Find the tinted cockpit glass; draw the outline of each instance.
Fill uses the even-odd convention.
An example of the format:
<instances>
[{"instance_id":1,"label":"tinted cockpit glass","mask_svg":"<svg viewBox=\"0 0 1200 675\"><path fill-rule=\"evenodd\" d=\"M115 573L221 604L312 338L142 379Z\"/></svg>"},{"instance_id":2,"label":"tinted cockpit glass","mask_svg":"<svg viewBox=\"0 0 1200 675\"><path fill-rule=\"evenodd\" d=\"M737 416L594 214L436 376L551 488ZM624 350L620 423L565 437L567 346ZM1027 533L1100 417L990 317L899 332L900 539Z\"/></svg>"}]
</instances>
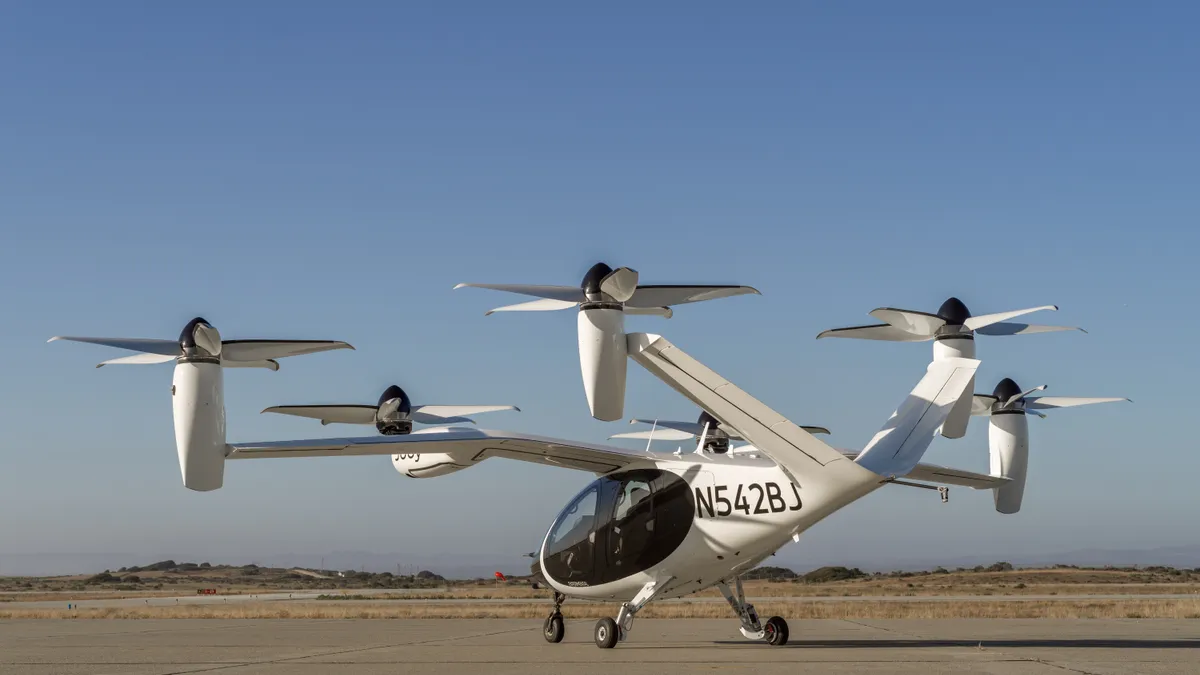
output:
<instances>
[{"instance_id":1,"label":"tinted cockpit glass","mask_svg":"<svg viewBox=\"0 0 1200 675\"><path fill-rule=\"evenodd\" d=\"M542 556L545 572L557 581L573 585L595 585L617 580L646 569L662 561L682 543L691 527L694 505L690 488L684 480L674 474L654 469L643 469L617 473L602 477L587 487L562 512L551 527Z\"/></svg>"}]
</instances>

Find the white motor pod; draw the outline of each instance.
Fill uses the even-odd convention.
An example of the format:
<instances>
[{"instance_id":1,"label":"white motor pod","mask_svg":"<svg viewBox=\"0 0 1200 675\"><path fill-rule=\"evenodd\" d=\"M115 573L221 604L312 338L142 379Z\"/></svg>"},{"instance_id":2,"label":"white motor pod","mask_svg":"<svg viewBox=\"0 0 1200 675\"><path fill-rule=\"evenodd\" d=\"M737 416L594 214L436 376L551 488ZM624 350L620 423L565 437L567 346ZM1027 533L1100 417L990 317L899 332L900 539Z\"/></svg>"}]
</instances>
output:
<instances>
[{"instance_id":1,"label":"white motor pod","mask_svg":"<svg viewBox=\"0 0 1200 675\"><path fill-rule=\"evenodd\" d=\"M180 336L180 343L183 353L176 361L172 386L173 415L178 456L183 483L189 490L210 491L222 488L226 446L226 420L223 396L223 370L221 364L222 341L217 330L198 317L187 324Z\"/></svg>"},{"instance_id":2,"label":"white motor pod","mask_svg":"<svg viewBox=\"0 0 1200 675\"><path fill-rule=\"evenodd\" d=\"M993 493L996 511L1003 514L1014 514L1020 511L1027 475L1029 448L1028 421L1026 413L1022 410L994 412L990 417L989 436L990 473L1010 479L1009 483L993 489Z\"/></svg>"},{"instance_id":3,"label":"white motor pod","mask_svg":"<svg viewBox=\"0 0 1200 675\"><path fill-rule=\"evenodd\" d=\"M187 488L198 491L211 491L222 487L226 452L226 418L223 393L223 367L279 369L278 358L353 347L342 341L254 339L222 340L219 331L201 317L195 317L185 326L177 340L57 336L50 339L98 344L139 352L135 355L102 361L97 367L116 364L158 364L172 361L176 362L171 390L174 426L178 459L183 483Z\"/></svg>"},{"instance_id":4,"label":"white motor pod","mask_svg":"<svg viewBox=\"0 0 1200 675\"><path fill-rule=\"evenodd\" d=\"M579 355L584 388L590 411L594 418L604 421L614 421L623 418L627 370L627 355L624 328L624 312L619 308L615 309L602 307L589 308L585 304L578 315L578 339Z\"/></svg>"}]
</instances>

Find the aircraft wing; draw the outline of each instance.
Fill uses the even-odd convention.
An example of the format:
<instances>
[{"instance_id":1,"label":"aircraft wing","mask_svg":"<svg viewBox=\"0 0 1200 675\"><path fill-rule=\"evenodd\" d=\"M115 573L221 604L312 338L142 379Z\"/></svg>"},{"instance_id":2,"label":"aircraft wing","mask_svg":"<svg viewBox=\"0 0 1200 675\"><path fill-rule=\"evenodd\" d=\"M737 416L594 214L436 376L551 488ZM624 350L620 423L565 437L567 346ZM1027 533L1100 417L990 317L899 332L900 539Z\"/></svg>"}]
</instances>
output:
<instances>
[{"instance_id":1,"label":"aircraft wing","mask_svg":"<svg viewBox=\"0 0 1200 675\"><path fill-rule=\"evenodd\" d=\"M317 457L441 453L454 455L457 463L470 465L491 457L498 457L603 474L636 463L654 460L645 452L511 432L476 429L453 428L437 432L401 435L227 444L226 459Z\"/></svg>"},{"instance_id":2,"label":"aircraft wing","mask_svg":"<svg viewBox=\"0 0 1200 675\"><path fill-rule=\"evenodd\" d=\"M1010 482L1009 478L978 473L930 464L919 463L911 472L897 478L905 478L947 485L959 486L982 490L995 488ZM855 451L843 450L843 455L852 460L856 458L859 453Z\"/></svg>"}]
</instances>

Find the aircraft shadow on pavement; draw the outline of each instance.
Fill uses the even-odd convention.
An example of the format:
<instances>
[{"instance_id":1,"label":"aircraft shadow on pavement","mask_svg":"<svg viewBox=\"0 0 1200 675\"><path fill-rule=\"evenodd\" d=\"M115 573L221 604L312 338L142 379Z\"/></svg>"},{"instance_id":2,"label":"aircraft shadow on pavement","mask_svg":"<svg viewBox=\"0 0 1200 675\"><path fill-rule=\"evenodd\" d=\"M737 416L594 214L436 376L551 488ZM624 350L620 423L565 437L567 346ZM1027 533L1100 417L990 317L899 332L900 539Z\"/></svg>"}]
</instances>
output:
<instances>
[{"instance_id":1,"label":"aircraft shadow on pavement","mask_svg":"<svg viewBox=\"0 0 1200 675\"><path fill-rule=\"evenodd\" d=\"M1102 638L1058 639L985 639L981 640L965 639L954 640L938 639L855 639L833 640L808 640L792 638L786 646L798 648L841 648L858 649L881 648L1054 648L1113 649L1200 649L1200 638L1192 639L1106 639ZM756 644L743 641L719 641L715 644Z\"/></svg>"}]
</instances>

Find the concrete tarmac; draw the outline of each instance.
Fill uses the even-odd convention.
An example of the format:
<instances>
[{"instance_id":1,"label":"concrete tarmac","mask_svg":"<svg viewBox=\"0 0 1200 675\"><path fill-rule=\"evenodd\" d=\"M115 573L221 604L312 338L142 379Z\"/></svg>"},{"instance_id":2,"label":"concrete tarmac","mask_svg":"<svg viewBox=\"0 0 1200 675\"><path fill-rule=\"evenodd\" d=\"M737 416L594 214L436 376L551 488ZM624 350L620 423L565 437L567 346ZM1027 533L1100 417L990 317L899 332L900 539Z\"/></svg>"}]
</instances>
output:
<instances>
[{"instance_id":1,"label":"concrete tarmac","mask_svg":"<svg viewBox=\"0 0 1200 675\"><path fill-rule=\"evenodd\" d=\"M791 642L776 648L742 639L733 620L638 620L629 639L612 650L600 650L592 643L593 620L569 621L563 644L546 644L535 620L0 620L0 675L166 674L216 672L226 675L375 675L403 673L449 675L621 674L752 673L756 675L827 673L987 673L997 675L1200 674L1200 620L807 620L790 622Z\"/></svg>"}]
</instances>

